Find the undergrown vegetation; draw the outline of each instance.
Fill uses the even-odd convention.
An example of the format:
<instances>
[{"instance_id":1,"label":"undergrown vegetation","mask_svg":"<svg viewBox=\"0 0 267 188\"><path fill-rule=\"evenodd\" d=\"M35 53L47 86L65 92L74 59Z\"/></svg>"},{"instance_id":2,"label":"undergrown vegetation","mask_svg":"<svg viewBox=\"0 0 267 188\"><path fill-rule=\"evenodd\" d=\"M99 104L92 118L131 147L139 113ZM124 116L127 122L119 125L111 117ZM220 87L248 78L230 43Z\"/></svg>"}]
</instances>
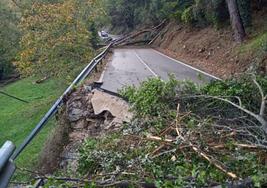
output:
<instances>
[{"instance_id":1,"label":"undergrown vegetation","mask_svg":"<svg viewBox=\"0 0 267 188\"><path fill-rule=\"evenodd\" d=\"M135 187L152 185L156 187L198 187L241 184L246 187L252 186L259 187L266 186L267 169L266 165L267 151L266 133L261 124L254 117L228 102L231 102L253 113L258 113L262 101L258 91L261 87L263 93L267 93L267 82L266 77L245 76L241 78L224 81L215 81L205 86L200 87L190 82L179 82L172 77L166 83L158 78L153 78L146 81L138 88L128 87L121 91L122 95L128 99L132 106L135 117L130 124L125 124L121 131L98 138L89 138L82 146L80 150L79 171L80 175L95 185L109 185L113 186L124 185L128 187ZM262 117L266 120L266 110Z\"/></svg>"}]
</instances>

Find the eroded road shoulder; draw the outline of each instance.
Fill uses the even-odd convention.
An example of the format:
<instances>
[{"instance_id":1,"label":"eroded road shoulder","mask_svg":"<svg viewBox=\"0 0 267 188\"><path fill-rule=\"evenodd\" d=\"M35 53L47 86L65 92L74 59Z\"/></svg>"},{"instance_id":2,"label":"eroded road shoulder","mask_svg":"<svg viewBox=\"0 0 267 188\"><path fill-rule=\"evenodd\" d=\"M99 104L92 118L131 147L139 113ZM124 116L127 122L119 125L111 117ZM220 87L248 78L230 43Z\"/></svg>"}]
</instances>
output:
<instances>
[{"instance_id":1,"label":"eroded road shoulder","mask_svg":"<svg viewBox=\"0 0 267 188\"><path fill-rule=\"evenodd\" d=\"M124 122L130 122L132 115L129 111L129 106L127 102L120 98L95 89L91 91L87 91L85 88L81 88L80 90L72 94L66 106L67 117L69 122L72 130L69 135L69 141L61 155L62 160L61 165L62 170L70 172L71 171L74 175L78 169L79 153L79 149L84 141L89 138L95 138L103 136L111 132L119 130L123 125Z\"/></svg>"}]
</instances>

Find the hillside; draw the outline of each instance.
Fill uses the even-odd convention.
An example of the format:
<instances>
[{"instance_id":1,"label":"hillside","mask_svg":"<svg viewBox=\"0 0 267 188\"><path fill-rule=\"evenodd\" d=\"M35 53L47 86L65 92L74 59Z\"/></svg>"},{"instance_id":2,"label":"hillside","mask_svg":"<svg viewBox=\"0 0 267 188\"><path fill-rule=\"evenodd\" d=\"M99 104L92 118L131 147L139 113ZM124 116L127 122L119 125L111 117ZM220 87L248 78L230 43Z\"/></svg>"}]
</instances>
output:
<instances>
[{"instance_id":1,"label":"hillside","mask_svg":"<svg viewBox=\"0 0 267 188\"><path fill-rule=\"evenodd\" d=\"M229 25L218 30L213 27L200 28L190 27L182 24L178 24L175 22L170 22L161 32L161 34L153 44L154 47L175 58L185 62L216 76L223 78L229 78L229 77L252 69L261 73L265 74L267 70L267 51L266 53L267 45L267 24L266 20L267 14L267 7L254 13L252 22L253 28L248 28L248 36L244 43L240 45L233 40L232 31Z\"/></svg>"}]
</instances>

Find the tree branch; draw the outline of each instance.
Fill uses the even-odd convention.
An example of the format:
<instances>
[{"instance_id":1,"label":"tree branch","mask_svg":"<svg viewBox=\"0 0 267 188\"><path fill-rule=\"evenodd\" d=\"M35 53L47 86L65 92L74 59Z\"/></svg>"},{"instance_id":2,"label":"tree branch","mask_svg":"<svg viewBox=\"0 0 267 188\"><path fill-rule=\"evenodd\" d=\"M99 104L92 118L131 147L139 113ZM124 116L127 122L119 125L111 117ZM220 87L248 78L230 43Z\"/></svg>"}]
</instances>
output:
<instances>
[{"instance_id":1,"label":"tree branch","mask_svg":"<svg viewBox=\"0 0 267 188\"><path fill-rule=\"evenodd\" d=\"M179 115L181 114L179 112L180 108L180 104L178 104L177 107L176 119L175 122L176 126L176 130L178 137L178 138L182 139L185 143L189 143L188 144L193 150L194 151L200 156L205 159L212 164L218 169L225 173L226 174L230 177L234 179L238 179L238 176L232 172L228 171L221 163L214 159L210 157L199 148L193 144L190 140L186 139L181 133L179 129L180 121Z\"/></svg>"},{"instance_id":2,"label":"tree branch","mask_svg":"<svg viewBox=\"0 0 267 188\"><path fill-rule=\"evenodd\" d=\"M266 101L267 95L265 96L262 88L258 82L257 81L255 77L253 80L253 81L259 90L261 97L261 106L259 115L263 117L264 115L266 105Z\"/></svg>"},{"instance_id":3,"label":"tree branch","mask_svg":"<svg viewBox=\"0 0 267 188\"><path fill-rule=\"evenodd\" d=\"M184 98L209 98L213 99L220 100L229 104L230 104L235 107L244 112L253 117L260 122L266 134L267 134L267 122L263 117L263 116L256 114L244 108L243 107L236 104L231 101L220 97L214 96L201 95L197 95L195 96L181 97ZM266 101L265 99L264 101ZM265 104L264 102L263 104Z\"/></svg>"}]
</instances>

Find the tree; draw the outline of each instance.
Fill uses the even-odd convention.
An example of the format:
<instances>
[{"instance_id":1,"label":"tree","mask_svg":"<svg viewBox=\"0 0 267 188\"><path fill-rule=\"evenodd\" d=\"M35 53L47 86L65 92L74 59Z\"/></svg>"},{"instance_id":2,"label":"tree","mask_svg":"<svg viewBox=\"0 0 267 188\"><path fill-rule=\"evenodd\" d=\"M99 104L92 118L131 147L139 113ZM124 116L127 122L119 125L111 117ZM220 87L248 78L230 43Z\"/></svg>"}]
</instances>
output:
<instances>
[{"instance_id":1,"label":"tree","mask_svg":"<svg viewBox=\"0 0 267 188\"><path fill-rule=\"evenodd\" d=\"M227 3L230 16L231 22L232 27L234 31L235 39L238 42L242 42L245 38L246 34L245 31L244 26L241 19L240 13L238 9L238 7L237 0L226 0Z\"/></svg>"},{"instance_id":2,"label":"tree","mask_svg":"<svg viewBox=\"0 0 267 188\"><path fill-rule=\"evenodd\" d=\"M65 75L71 72L80 65L89 62L94 52L93 46L95 41L92 41L92 24L90 21L94 18L93 5L93 1L81 0L67 0L61 3L34 3L30 10L26 11L21 20L20 27L23 33L21 41L21 50L19 54L19 58L16 64L17 68L24 76L28 76L34 74L47 77L48 76L58 76L63 74Z\"/></svg>"}]
</instances>

